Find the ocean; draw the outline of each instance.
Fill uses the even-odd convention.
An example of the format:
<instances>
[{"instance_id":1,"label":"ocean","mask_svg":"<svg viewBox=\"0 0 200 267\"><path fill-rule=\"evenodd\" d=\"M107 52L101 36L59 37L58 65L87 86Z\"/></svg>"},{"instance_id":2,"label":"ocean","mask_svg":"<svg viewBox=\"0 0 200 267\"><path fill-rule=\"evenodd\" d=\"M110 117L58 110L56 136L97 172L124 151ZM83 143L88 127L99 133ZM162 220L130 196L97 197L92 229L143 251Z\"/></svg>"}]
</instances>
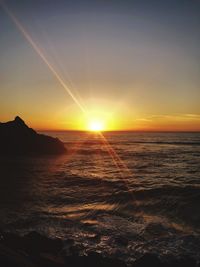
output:
<instances>
[{"instance_id":1,"label":"ocean","mask_svg":"<svg viewBox=\"0 0 200 267\"><path fill-rule=\"evenodd\" d=\"M65 253L70 254L72 250L78 251L79 255L84 255L94 250L104 255L122 259L130 263L145 253L150 252L158 254L162 257L177 256L183 254L190 255L198 259L200 258L200 133L147 133L125 132L106 132L101 134L77 132L42 132L46 134L57 137L63 141L67 149L67 153L59 156L21 157L8 156L0 158L1 183L0 190L0 228L23 235L33 230L50 237L58 237L64 240L71 240L71 245L66 241Z\"/></svg>"}]
</instances>

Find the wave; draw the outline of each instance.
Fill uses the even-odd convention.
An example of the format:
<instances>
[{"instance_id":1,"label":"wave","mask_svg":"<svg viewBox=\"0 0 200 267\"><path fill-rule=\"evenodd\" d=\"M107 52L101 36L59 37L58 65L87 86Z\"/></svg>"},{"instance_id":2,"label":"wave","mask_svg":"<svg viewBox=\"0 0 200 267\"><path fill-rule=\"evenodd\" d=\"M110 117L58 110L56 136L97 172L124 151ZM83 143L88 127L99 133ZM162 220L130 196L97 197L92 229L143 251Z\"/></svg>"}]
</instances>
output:
<instances>
[{"instance_id":1,"label":"wave","mask_svg":"<svg viewBox=\"0 0 200 267\"><path fill-rule=\"evenodd\" d=\"M193 226L200 230L200 206L197 204L200 203L200 188L198 187L187 186L183 187L169 186L164 186L159 188L145 189L135 191L133 190L129 192L127 191L118 191L115 196L116 200L121 198L121 202L126 203L127 207L135 212L144 212L150 214L155 214L161 216L167 217L177 222Z\"/></svg>"},{"instance_id":2,"label":"wave","mask_svg":"<svg viewBox=\"0 0 200 267\"><path fill-rule=\"evenodd\" d=\"M167 142L169 141L134 141L133 144L135 143L142 144L154 144L169 145L191 145L200 146L200 142L188 142L172 141Z\"/></svg>"},{"instance_id":3,"label":"wave","mask_svg":"<svg viewBox=\"0 0 200 267\"><path fill-rule=\"evenodd\" d=\"M177 145L183 146L181 145L192 146L200 146L200 142L194 142L172 141L132 141L130 142L126 140L124 141L120 141L120 145L123 144L129 145L134 144L147 144L164 145ZM90 146L93 145L93 146L98 145L103 143L99 140L95 141L89 141L85 142L83 141L79 141L79 144L90 145ZM108 140L110 145L119 145L119 141L110 141ZM69 141L70 142L64 142L64 144L69 145L73 145L77 142L73 142Z\"/></svg>"}]
</instances>

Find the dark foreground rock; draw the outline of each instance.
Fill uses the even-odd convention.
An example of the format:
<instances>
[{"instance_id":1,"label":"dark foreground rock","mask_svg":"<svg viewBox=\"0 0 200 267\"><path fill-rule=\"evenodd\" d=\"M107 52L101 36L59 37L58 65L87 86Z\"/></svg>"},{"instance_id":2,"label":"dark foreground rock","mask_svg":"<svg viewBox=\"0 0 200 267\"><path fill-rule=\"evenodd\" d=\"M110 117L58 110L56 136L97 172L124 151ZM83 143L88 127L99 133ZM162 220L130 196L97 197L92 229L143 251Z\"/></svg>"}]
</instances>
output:
<instances>
[{"instance_id":1,"label":"dark foreground rock","mask_svg":"<svg viewBox=\"0 0 200 267\"><path fill-rule=\"evenodd\" d=\"M179 258L169 258L168 260L162 261L161 260L157 255L153 254L147 253L135 262L132 267L172 267L199 267L199 266L195 259L185 255L183 255Z\"/></svg>"},{"instance_id":2,"label":"dark foreground rock","mask_svg":"<svg viewBox=\"0 0 200 267\"><path fill-rule=\"evenodd\" d=\"M69 256L65 256L63 249L64 243L59 239L51 239L43 236L35 232L32 232L22 237L11 233L2 233L0 241L0 266L3 267L126 267L126 264L120 260L108 258L106 258L101 255L97 253L91 253L87 256L80 256L76 254Z\"/></svg>"},{"instance_id":3,"label":"dark foreground rock","mask_svg":"<svg viewBox=\"0 0 200 267\"><path fill-rule=\"evenodd\" d=\"M73 254L69 256L65 256L63 248L67 241L66 240L64 244L61 239L51 239L43 236L35 232L32 232L27 235L21 237L11 233L2 233L0 236L0 266L3 267L127 267L127 265L122 261L118 259L113 259L104 257L100 254L94 252L90 253L86 256L79 256L78 252ZM169 258L169 260L162 261L157 255L147 253L139 259L135 261L131 267L200 267L198 263L194 259L187 256L183 256L179 258Z\"/></svg>"},{"instance_id":4,"label":"dark foreground rock","mask_svg":"<svg viewBox=\"0 0 200 267\"><path fill-rule=\"evenodd\" d=\"M0 123L0 155L15 155L32 154L36 155L45 154L60 154L65 152L66 150L63 143L59 139L44 135L38 133L32 129L28 127L20 117L16 117L14 121L4 123Z\"/></svg>"},{"instance_id":5,"label":"dark foreground rock","mask_svg":"<svg viewBox=\"0 0 200 267\"><path fill-rule=\"evenodd\" d=\"M126 265L123 261L116 259L106 258L101 255L97 253L91 253L87 256L78 256L74 255L66 257L66 266L73 267L93 267L91 266L98 267L126 267Z\"/></svg>"},{"instance_id":6,"label":"dark foreground rock","mask_svg":"<svg viewBox=\"0 0 200 267\"><path fill-rule=\"evenodd\" d=\"M163 265L159 258L156 255L152 254L146 254L139 259L133 264L133 267L147 267L151 266L156 267L163 267Z\"/></svg>"},{"instance_id":7,"label":"dark foreground rock","mask_svg":"<svg viewBox=\"0 0 200 267\"><path fill-rule=\"evenodd\" d=\"M36 255L42 253L49 253L58 254L63 251L62 250L63 248L63 244L62 240L58 239L51 239L39 234L39 233L33 231L23 237L10 233L3 234L2 240L5 245L16 250L20 250L26 252L27 254L31 254Z\"/></svg>"}]
</instances>

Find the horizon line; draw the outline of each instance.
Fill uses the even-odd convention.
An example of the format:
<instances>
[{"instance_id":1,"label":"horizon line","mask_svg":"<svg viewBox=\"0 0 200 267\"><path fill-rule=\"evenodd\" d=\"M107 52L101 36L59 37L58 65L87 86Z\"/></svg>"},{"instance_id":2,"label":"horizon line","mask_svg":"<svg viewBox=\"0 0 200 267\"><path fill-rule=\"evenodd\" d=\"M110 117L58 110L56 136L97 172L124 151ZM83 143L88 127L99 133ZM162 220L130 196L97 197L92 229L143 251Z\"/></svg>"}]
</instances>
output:
<instances>
[{"instance_id":1,"label":"horizon line","mask_svg":"<svg viewBox=\"0 0 200 267\"><path fill-rule=\"evenodd\" d=\"M99 131L103 133L116 132L136 132L157 133L176 133L200 133L200 130L138 130L130 129L127 129L123 130L107 130ZM41 132L82 132L84 133L89 132L93 133L92 131L86 130L68 129L35 129L36 131Z\"/></svg>"}]
</instances>

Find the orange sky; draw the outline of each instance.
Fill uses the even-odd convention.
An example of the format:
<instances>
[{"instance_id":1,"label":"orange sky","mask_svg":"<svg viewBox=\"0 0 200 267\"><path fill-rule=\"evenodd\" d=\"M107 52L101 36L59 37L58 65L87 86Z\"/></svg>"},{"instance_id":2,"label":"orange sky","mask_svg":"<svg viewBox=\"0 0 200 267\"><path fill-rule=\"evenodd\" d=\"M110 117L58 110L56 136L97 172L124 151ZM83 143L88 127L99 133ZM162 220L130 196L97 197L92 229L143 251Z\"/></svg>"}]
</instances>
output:
<instances>
[{"instance_id":1,"label":"orange sky","mask_svg":"<svg viewBox=\"0 0 200 267\"><path fill-rule=\"evenodd\" d=\"M199 32L199 23L200 7L199 3L194 2L184 9L178 0L173 1L173 15L169 3L148 6L148 1L135 2L130 0L125 4L112 2L106 7L97 1L93 1L93 5L84 4L79 0L77 5L71 4L67 6L65 1L53 2L48 7L42 2L33 1L29 3L22 2L16 5L14 1L8 0L5 8L0 10L0 28L1 32L0 53L1 58L0 65L0 121L12 120L16 115L21 116L32 128L45 130L87 130L92 122L100 123L105 130L189 131L200 131L200 89L199 60L198 56L200 43Z\"/></svg>"}]
</instances>

